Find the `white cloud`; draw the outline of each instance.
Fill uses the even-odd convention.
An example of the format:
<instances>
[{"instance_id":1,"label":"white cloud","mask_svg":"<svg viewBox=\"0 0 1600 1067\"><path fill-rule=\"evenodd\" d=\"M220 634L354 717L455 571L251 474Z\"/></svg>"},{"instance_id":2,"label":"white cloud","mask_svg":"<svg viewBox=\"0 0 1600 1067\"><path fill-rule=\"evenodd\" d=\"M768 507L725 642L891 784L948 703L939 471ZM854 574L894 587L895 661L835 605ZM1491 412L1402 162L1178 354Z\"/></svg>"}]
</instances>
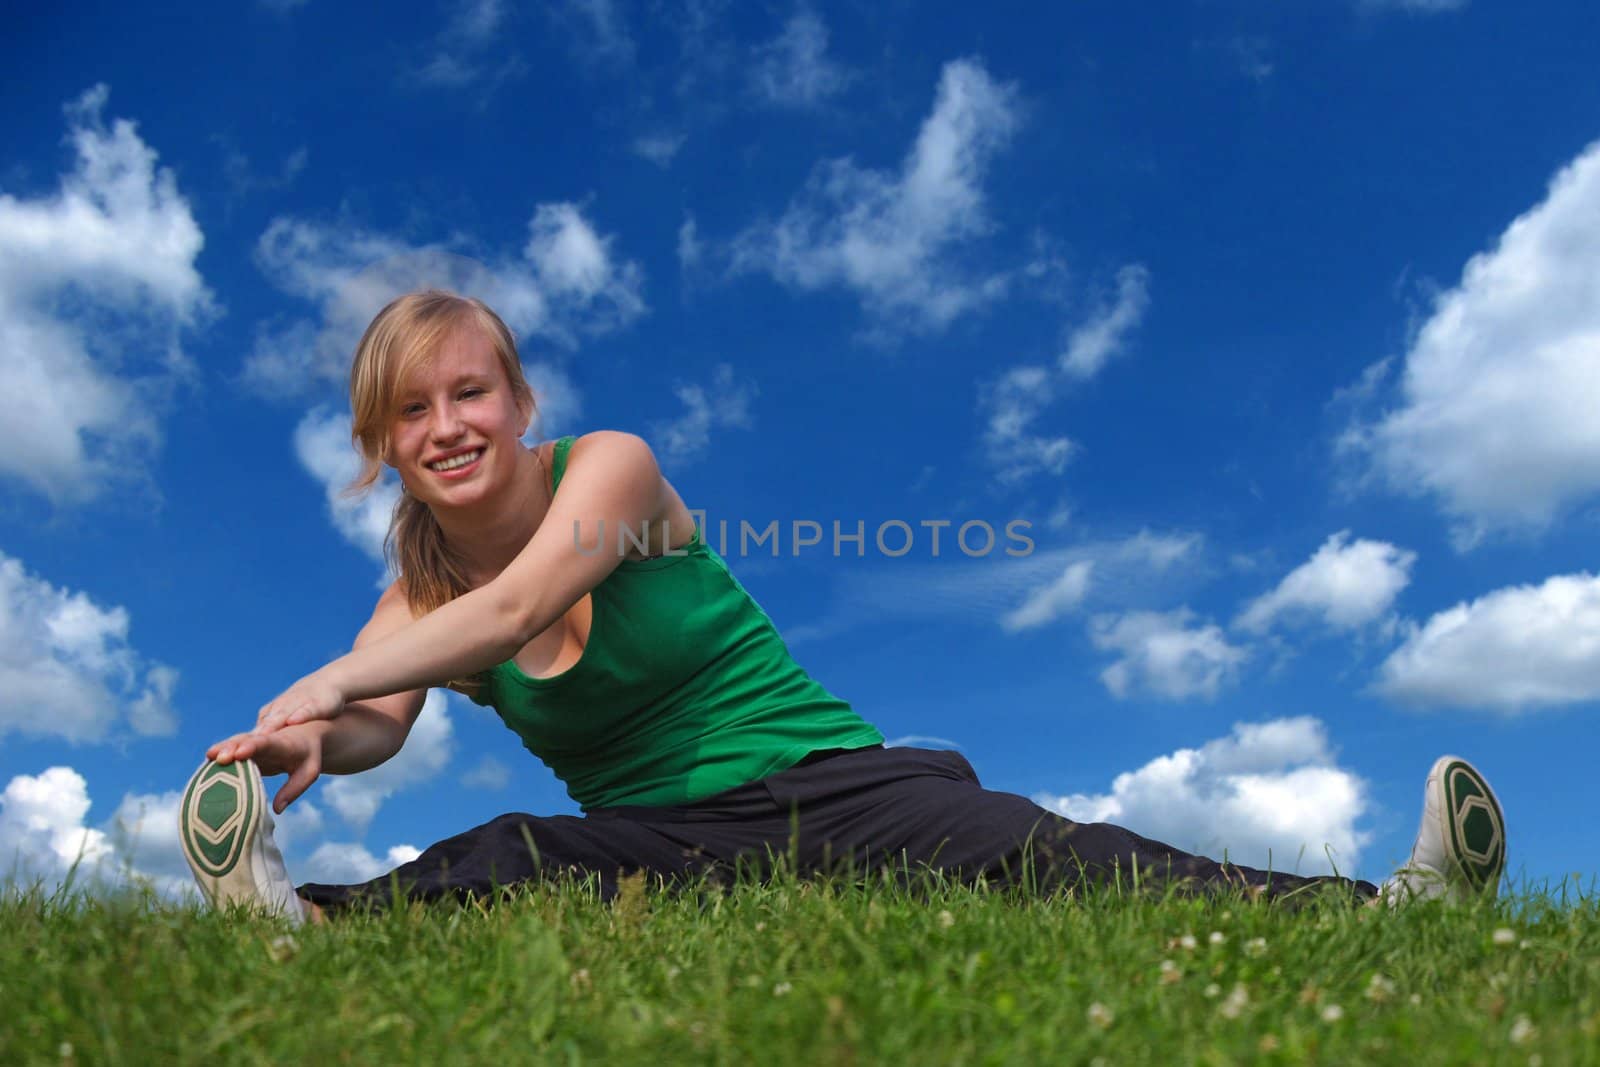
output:
<instances>
[{"instance_id":1,"label":"white cloud","mask_svg":"<svg viewBox=\"0 0 1600 1067\"><path fill-rule=\"evenodd\" d=\"M1121 657L1100 675L1108 690L1120 700L1141 689L1169 700L1185 700L1195 697L1214 698L1225 684L1230 684L1249 655L1246 649L1230 645L1221 629L1213 624L1194 626L1195 615L1188 607L1169 612L1134 612L1096 617L1090 625L1090 637L1096 648L1121 653Z\"/></svg>"},{"instance_id":2,"label":"white cloud","mask_svg":"<svg viewBox=\"0 0 1600 1067\"><path fill-rule=\"evenodd\" d=\"M1041 472L1059 476L1077 448L1068 437L1040 435L1031 431L1033 423L1054 398L1055 376L1047 367L1027 365L1012 367L994 381L980 386L978 405L986 420L981 440L985 451L985 467L1001 485L1014 485Z\"/></svg>"},{"instance_id":3,"label":"white cloud","mask_svg":"<svg viewBox=\"0 0 1600 1067\"><path fill-rule=\"evenodd\" d=\"M448 765L454 746L453 727L448 714L445 690L431 690L400 753L381 765L359 774L346 776L326 776L323 780L322 797L347 823L358 830L364 830L386 800L396 792L436 776Z\"/></svg>"},{"instance_id":4,"label":"white cloud","mask_svg":"<svg viewBox=\"0 0 1600 1067\"><path fill-rule=\"evenodd\" d=\"M304 881L322 884L361 884L383 876L402 864L416 859L422 853L414 846L403 844L391 847L382 861L358 843L325 842L318 847L307 860L298 865Z\"/></svg>"},{"instance_id":5,"label":"white cloud","mask_svg":"<svg viewBox=\"0 0 1600 1067\"><path fill-rule=\"evenodd\" d=\"M1383 618L1390 610L1397 595L1408 585L1416 554L1384 542L1361 539L1351 543L1349 530L1333 534L1310 559L1286 576L1277 587L1253 601L1239 617L1235 624L1251 632L1264 632L1279 622L1314 618L1335 629L1354 629Z\"/></svg>"},{"instance_id":6,"label":"white cloud","mask_svg":"<svg viewBox=\"0 0 1600 1067\"><path fill-rule=\"evenodd\" d=\"M1221 53L1233 62L1238 72L1260 84L1272 76L1276 67L1270 58L1271 42L1263 37L1234 35L1220 44Z\"/></svg>"},{"instance_id":7,"label":"white cloud","mask_svg":"<svg viewBox=\"0 0 1600 1067\"><path fill-rule=\"evenodd\" d=\"M1060 361L1061 370L1072 379L1088 379L1097 374L1112 357L1119 353L1125 344L1127 335L1139 324L1148 305L1149 271L1139 264L1122 267L1117 276L1117 295L1114 303L1101 308L1086 322L1073 331Z\"/></svg>"},{"instance_id":8,"label":"white cloud","mask_svg":"<svg viewBox=\"0 0 1600 1067\"><path fill-rule=\"evenodd\" d=\"M309 159L309 150L304 145L291 152L276 173L258 173L248 157L225 139L217 138L224 146L223 168L232 198L239 199L261 192L271 192L289 188L306 169Z\"/></svg>"},{"instance_id":9,"label":"white cloud","mask_svg":"<svg viewBox=\"0 0 1600 1067\"><path fill-rule=\"evenodd\" d=\"M503 790L509 785L511 773L509 768L503 763L490 756L485 756L463 776L461 781L463 786L494 791Z\"/></svg>"},{"instance_id":10,"label":"white cloud","mask_svg":"<svg viewBox=\"0 0 1600 1067\"><path fill-rule=\"evenodd\" d=\"M492 43L505 16L505 6L502 0L462 0L452 16L449 30L463 40L483 44Z\"/></svg>"},{"instance_id":11,"label":"white cloud","mask_svg":"<svg viewBox=\"0 0 1600 1067\"><path fill-rule=\"evenodd\" d=\"M813 12L802 10L790 18L777 38L758 48L751 76L755 92L763 100L776 106L802 109L813 107L842 91L851 82L851 75L827 57L828 31L822 19Z\"/></svg>"},{"instance_id":12,"label":"white cloud","mask_svg":"<svg viewBox=\"0 0 1600 1067\"><path fill-rule=\"evenodd\" d=\"M979 386L978 407L985 420L982 436L985 467L1001 485L1012 486L1040 474L1059 476L1078 448L1067 436L1036 433L1033 425L1062 389L1092 377L1125 345L1127 334L1137 326L1148 303L1148 271L1138 264L1124 267L1118 274L1118 294L1114 303L1100 308L1071 332L1066 349L1055 366L1021 365L1010 368L993 381Z\"/></svg>"},{"instance_id":13,"label":"white cloud","mask_svg":"<svg viewBox=\"0 0 1600 1067\"><path fill-rule=\"evenodd\" d=\"M39 879L50 888L75 867L91 880L102 861L113 859L114 850L105 832L84 826L90 805L85 779L70 768L57 766L36 776L18 775L0 792L0 871L5 879L24 887Z\"/></svg>"},{"instance_id":14,"label":"white cloud","mask_svg":"<svg viewBox=\"0 0 1600 1067\"><path fill-rule=\"evenodd\" d=\"M289 806L284 812L274 815L274 839L286 856L302 842L311 840L321 835L326 824L321 810L303 796ZM270 796L281 786L268 785Z\"/></svg>"},{"instance_id":15,"label":"white cloud","mask_svg":"<svg viewBox=\"0 0 1600 1067\"><path fill-rule=\"evenodd\" d=\"M91 805L86 779L70 766L54 766L36 775L16 775L0 794L0 881L24 890L37 884L46 893L53 892L70 878L72 889L101 893L135 885L147 885L169 899L191 898L197 895L177 842L177 814L180 794L125 795L114 816L101 828L86 824Z\"/></svg>"},{"instance_id":16,"label":"white cloud","mask_svg":"<svg viewBox=\"0 0 1600 1067\"><path fill-rule=\"evenodd\" d=\"M170 170L156 167L157 155L139 136L134 122L119 118L107 126L101 115L110 93L103 84L88 91L67 108L68 136L77 160L54 194L28 200L0 193L0 395L29 398L27 404L12 404L0 426L0 478L12 478L59 502L90 499L115 479L141 475L161 442L160 415L192 370L178 343L182 334L212 316L214 303L194 265L204 238Z\"/></svg>"},{"instance_id":17,"label":"white cloud","mask_svg":"<svg viewBox=\"0 0 1600 1067\"><path fill-rule=\"evenodd\" d=\"M752 225L735 238L732 251L734 271L768 273L780 283L809 291L842 286L857 292L870 312L888 327L934 330L1004 294L1008 280L1002 275L977 276L963 266L970 256L956 252L965 243L991 230L981 186L991 158L1011 139L1020 121L1015 88L995 82L977 62L965 59L945 65L933 108L898 173L868 170L845 158L818 165L803 190L777 222Z\"/></svg>"},{"instance_id":18,"label":"white cloud","mask_svg":"<svg viewBox=\"0 0 1600 1067\"><path fill-rule=\"evenodd\" d=\"M550 5L549 12L565 23L570 34L570 43L577 57L586 63L617 67L629 66L635 58L636 48L626 21L613 0L564 0L558 5Z\"/></svg>"},{"instance_id":19,"label":"white cloud","mask_svg":"<svg viewBox=\"0 0 1600 1067\"><path fill-rule=\"evenodd\" d=\"M760 390L751 380L738 380L731 365L718 364L709 387L683 383L674 386L674 393L685 407L684 413L670 422L653 424L651 433L657 449L664 460L682 462L698 457L709 448L711 431L716 428L750 428L754 425L749 406Z\"/></svg>"},{"instance_id":20,"label":"white cloud","mask_svg":"<svg viewBox=\"0 0 1600 1067\"><path fill-rule=\"evenodd\" d=\"M631 148L635 154L662 168L669 167L685 142L686 136L680 133L660 132L638 136L633 142Z\"/></svg>"},{"instance_id":21,"label":"white cloud","mask_svg":"<svg viewBox=\"0 0 1600 1067\"><path fill-rule=\"evenodd\" d=\"M410 72L413 80L424 85L445 88L458 88L482 81L495 84L526 69L520 58L508 49L509 35L501 30L507 14L503 0L458 0L447 23L429 42L425 50L427 61Z\"/></svg>"},{"instance_id":22,"label":"white cloud","mask_svg":"<svg viewBox=\"0 0 1600 1067\"><path fill-rule=\"evenodd\" d=\"M953 740L932 735L919 735L913 734L893 738L885 741L885 747L913 747L958 750L962 749L961 744Z\"/></svg>"},{"instance_id":23,"label":"white cloud","mask_svg":"<svg viewBox=\"0 0 1600 1067\"><path fill-rule=\"evenodd\" d=\"M178 827L182 791L174 790L154 795L126 794L107 825L108 838L115 848L124 879L136 877L151 884L162 895L169 898L198 898L198 891L181 849Z\"/></svg>"},{"instance_id":24,"label":"white cloud","mask_svg":"<svg viewBox=\"0 0 1600 1067\"><path fill-rule=\"evenodd\" d=\"M1600 143L1595 143L1555 176L1545 200L1511 223L1494 248L1470 259L1456 287L1440 295L1407 352L1399 406L1372 425L1354 425L1341 442L1345 449L1369 455L1374 468L1395 489L1434 496L1455 522L1456 543L1465 547L1493 530L1542 529L1568 507L1600 491L1600 372L1600 200Z\"/></svg>"},{"instance_id":25,"label":"white cloud","mask_svg":"<svg viewBox=\"0 0 1600 1067\"><path fill-rule=\"evenodd\" d=\"M1004 630L1011 632L1035 628L1052 621L1081 605L1088 592L1094 564L1092 560L1082 560L1069 564L1057 578L1030 594L1021 606L1001 617L1001 625Z\"/></svg>"},{"instance_id":26,"label":"white cloud","mask_svg":"<svg viewBox=\"0 0 1600 1067\"><path fill-rule=\"evenodd\" d=\"M178 670L156 663L146 671L144 687L130 705L128 716L130 724L135 733L144 736L171 736L177 733L178 721L172 701L180 676Z\"/></svg>"},{"instance_id":27,"label":"white cloud","mask_svg":"<svg viewBox=\"0 0 1600 1067\"><path fill-rule=\"evenodd\" d=\"M1105 794L1036 795L1034 801L1077 822L1110 822L1186 851L1255 867L1302 874L1354 873L1371 835L1355 827L1368 808L1368 787L1358 776L1338 766L1322 723L1312 717L1295 717L1254 724L1235 724L1231 736L1157 758L1134 771L1119 774Z\"/></svg>"},{"instance_id":28,"label":"white cloud","mask_svg":"<svg viewBox=\"0 0 1600 1067\"><path fill-rule=\"evenodd\" d=\"M297 396L346 385L350 358L369 321L387 302L405 292L434 285L485 300L524 341L532 336L570 347L579 335L600 334L626 326L647 310L641 295L642 272L636 263L614 258L611 238L599 236L573 204L539 204L530 222L530 237L521 257L491 266L434 246L413 247L395 239L365 231L280 218L271 223L258 242L257 260L269 279L283 291L319 305L318 317L261 328L245 368L245 380L266 391Z\"/></svg>"},{"instance_id":29,"label":"white cloud","mask_svg":"<svg viewBox=\"0 0 1600 1067\"><path fill-rule=\"evenodd\" d=\"M699 267L704 253L704 249L698 237L697 226L693 216L685 218L678 231L677 253L681 270L686 272Z\"/></svg>"},{"instance_id":30,"label":"white cloud","mask_svg":"<svg viewBox=\"0 0 1600 1067\"><path fill-rule=\"evenodd\" d=\"M912 553L887 565L854 569L849 580L837 583L829 611L820 621L782 628L790 645L840 633L865 623L905 619L949 619L968 625L987 619L1012 632L1040 625L1087 604L1119 608L1167 597L1198 568L1174 574L1173 564L1196 557L1201 543L1199 535L1157 535L1143 532L1128 538L1006 556L1007 547L1023 550L1005 536L1003 524L994 524L997 545L990 555L970 559L961 554L955 537L959 521L939 530L938 553L934 558L933 529L916 526ZM1080 572L1085 579L1081 604L1072 602L1073 569L1088 563ZM730 528L729 546L737 545L736 533ZM833 532L824 525L824 545ZM912 557L930 556L925 562ZM875 533L867 532L869 545Z\"/></svg>"},{"instance_id":31,"label":"white cloud","mask_svg":"<svg viewBox=\"0 0 1600 1067\"><path fill-rule=\"evenodd\" d=\"M322 484L333 524L345 539L380 564L384 563L383 548L391 517L400 495L398 481L386 467L383 478L365 494L353 497L344 495L344 490L360 471L361 459L350 439L350 415L317 408L304 416L296 428L294 436L295 453L304 469Z\"/></svg>"},{"instance_id":32,"label":"white cloud","mask_svg":"<svg viewBox=\"0 0 1600 1067\"><path fill-rule=\"evenodd\" d=\"M569 374L554 363L543 361L523 365L524 374L534 394L537 412L525 441L533 442L539 439L562 435L576 427L583 414L583 399L580 389Z\"/></svg>"},{"instance_id":33,"label":"white cloud","mask_svg":"<svg viewBox=\"0 0 1600 1067\"><path fill-rule=\"evenodd\" d=\"M11 732L34 737L55 737L74 742L104 741L121 722L140 735L171 735L177 727L171 700L178 676L172 668L145 660L128 642L130 618L125 608L97 605L87 594L56 587L26 571L21 562L0 552L0 738Z\"/></svg>"},{"instance_id":34,"label":"white cloud","mask_svg":"<svg viewBox=\"0 0 1600 1067\"><path fill-rule=\"evenodd\" d=\"M612 238L602 238L584 218L576 205L569 203L540 204L530 224L530 236L524 256L533 264L539 283L555 305L568 304L585 309L590 330L600 331L622 326L643 314L646 308L639 294L643 273L634 261L619 263L611 253Z\"/></svg>"},{"instance_id":35,"label":"white cloud","mask_svg":"<svg viewBox=\"0 0 1600 1067\"><path fill-rule=\"evenodd\" d=\"M1415 705L1483 708L1504 713L1600 700L1600 579L1585 573L1551 577L1539 586L1523 585L1501 589L1436 614L1407 637L1380 667L1377 689L1391 699Z\"/></svg>"}]
</instances>

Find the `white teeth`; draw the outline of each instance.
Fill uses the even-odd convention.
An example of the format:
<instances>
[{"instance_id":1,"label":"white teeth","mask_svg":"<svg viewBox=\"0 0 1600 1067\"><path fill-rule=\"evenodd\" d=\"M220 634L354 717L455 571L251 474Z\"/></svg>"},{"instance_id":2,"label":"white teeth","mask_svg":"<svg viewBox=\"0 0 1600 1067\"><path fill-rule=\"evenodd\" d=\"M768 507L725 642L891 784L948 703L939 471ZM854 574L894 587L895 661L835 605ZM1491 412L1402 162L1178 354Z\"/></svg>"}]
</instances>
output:
<instances>
[{"instance_id":1,"label":"white teeth","mask_svg":"<svg viewBox=\"0 0 1600 1067\"><path fill-rule=\"evenodd\" d=\"M459 468L477 460L482 454L481 450L477 450L463 454L439 462L427 464L431 469L442 472Z\"/></svg>"}]
</instances>

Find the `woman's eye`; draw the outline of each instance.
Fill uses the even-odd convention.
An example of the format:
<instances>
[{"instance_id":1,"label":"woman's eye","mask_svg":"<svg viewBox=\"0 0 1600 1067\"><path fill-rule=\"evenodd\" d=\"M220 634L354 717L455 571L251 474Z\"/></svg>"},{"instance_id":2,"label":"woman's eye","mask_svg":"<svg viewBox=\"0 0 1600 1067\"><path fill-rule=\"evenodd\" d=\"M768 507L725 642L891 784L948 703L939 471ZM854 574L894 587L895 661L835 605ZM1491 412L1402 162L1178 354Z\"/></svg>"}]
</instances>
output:
<instances>
[{"instance_id":1,"label":"woman's eye","mask_svg":"<svg viewBox=\"0 0 1600 1067\"><path fill-rule=\"evenodd\" d=\"M482 394L483 390L477 387L472 387L463 390L461 394L462 399L469 399Z\"/></svg>"},{"instance_id":2,"label":"woman's eye","mask_svg":"<svg viewBox=\"0 0 1600 1067\"><path fill-rule=\"evenodd\" d=\"M401 410L401 414L408 417L420 414L423 410L421 405L415 404L410 404L404 406Z\"/></svg>"}]
</instances>

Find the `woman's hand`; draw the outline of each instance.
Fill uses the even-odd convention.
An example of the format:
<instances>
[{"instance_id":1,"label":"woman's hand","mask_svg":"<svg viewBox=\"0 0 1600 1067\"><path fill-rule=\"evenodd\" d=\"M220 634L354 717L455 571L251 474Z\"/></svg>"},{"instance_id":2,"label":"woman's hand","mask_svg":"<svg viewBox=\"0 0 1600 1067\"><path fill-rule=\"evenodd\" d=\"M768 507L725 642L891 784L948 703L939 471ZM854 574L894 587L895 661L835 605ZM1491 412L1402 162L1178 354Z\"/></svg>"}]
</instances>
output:
<instances>
[{"instance_id":1,"label":"woman's hand","mask_svg":"<svg viewBox=\"0 0 1600 1067\"><path fill-rule=\"evenodd\" d=\"M260 709L255 732L263 734L274 732L286 726L336 718L343 710L346 702L345 695L319 672L302 678L282 694Z\"/></svg>"},{"instance_id":2,"label":"woman's hand","mask_svg":"<svg viewBox=\"0 0 1600 1067\"><path fill-rule=\"evenodd\" d=\"M255 732L239 734L213 745L207 752L207 758L224 764L247 759L253 760L264 777L287 773L290 777L274 798L273 807L275 813L281 814L287 806L305 792L320 774L322 759L322 729L311 727L280 729L270 733Z\"/></svg>"}]
</instances>

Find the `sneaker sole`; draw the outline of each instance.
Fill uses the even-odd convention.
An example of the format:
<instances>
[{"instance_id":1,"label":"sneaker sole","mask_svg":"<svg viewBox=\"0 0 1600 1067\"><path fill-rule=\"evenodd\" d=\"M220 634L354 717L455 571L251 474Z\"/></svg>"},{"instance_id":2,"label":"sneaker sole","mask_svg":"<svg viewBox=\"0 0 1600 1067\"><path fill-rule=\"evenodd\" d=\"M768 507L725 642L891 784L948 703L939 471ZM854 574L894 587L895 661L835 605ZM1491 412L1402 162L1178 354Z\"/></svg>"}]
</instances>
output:
<instances>
[{"instance_id":1,"label":"sneaker sole","mask_svg":"<svg viewBox=\"0 0 1600 1067\"><path fill-rule=\"evenodd\" d=\"M265 802L265 792L258 769L248 760L225 764L206 761L190 779L180 804L179 831L183 852L203 892L215 907L234 902L255 902L259 897L249 857Z\"/></svg>"},{"instance_id":2,"label":"sneaker sole","mask_svg":"<svg viewBox=\"0 0 1600 1067\"><path fill-rule=\"evenodd\" d=\"M1444 822L1443 832L1457 867L1473 890L1483 892L1497 888L1505 863L1506 836L1502 809L1488 781L1469 763L1454 756L1438 759L1429 775L1441 782L1444 803L1440 812Z\"/></svg>"}]
</instances>

